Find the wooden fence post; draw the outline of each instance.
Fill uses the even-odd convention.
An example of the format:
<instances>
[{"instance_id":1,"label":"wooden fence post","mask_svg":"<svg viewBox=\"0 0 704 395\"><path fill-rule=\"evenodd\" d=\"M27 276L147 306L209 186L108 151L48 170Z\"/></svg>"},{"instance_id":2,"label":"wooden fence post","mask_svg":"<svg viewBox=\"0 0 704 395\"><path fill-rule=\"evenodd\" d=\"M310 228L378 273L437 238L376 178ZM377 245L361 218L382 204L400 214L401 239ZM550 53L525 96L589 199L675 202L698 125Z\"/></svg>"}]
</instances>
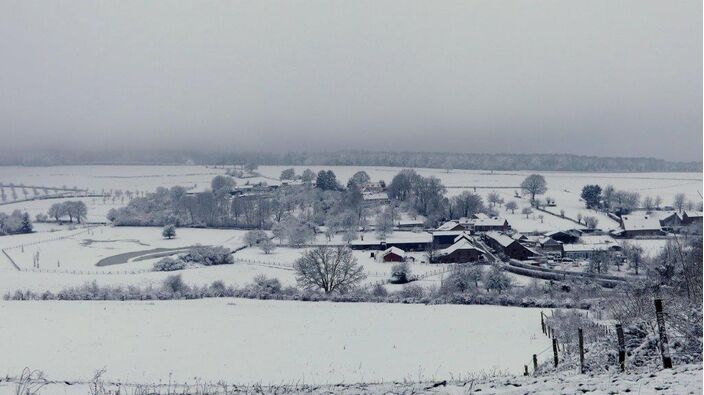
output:
<instances>
[{"instance_id":1,"label":"wooden fence post","mask_svg":"<svg viewBox=\"0 0 704 395\"><path fill-rule=\"evenodd\" d=\"M660 346L660 350L662 355L663 365L664 369L672 368L672 362L669 350L669 346L666 331L663 311L662 300L660 299L655 299L654 301L656 312L656 318L659 330Z\"/></svg>"},{"instance_id":2,"label":"wooden fence post","mask_svg":"<svg viewBox=\"0 0 704 395\"><path fill-rule=\"evenodd\" d=\"M544 315L542 311L540 312L541 318L541 326L543 334L547 333L546 332L546 329L544 319Z\"/></svg>"},{"instance_id":3,"label":"wooden fence post","mask_svg":"<svg viewBox=\"0 0 704 395\"><path fill-rule=\"evenodd\" d=\"M557 339L553 337L552 342L553 351L554 361L554 367L557 368L558 366L558 346Z\"/></svg>"},{"instance_id":4,"label":"wooden fence post","mask_svg":"<svg viewBox=\"0 0 704 395\"><path fill-rule=\"evenodd\" d=\"M625 358L626 354L625 349L625 342L623 329L621 324L616 324L616 328L618 343L618 354L620 371L623 372L625 371Z\"/></svg>"},{"instance_id":5,"label":"wooden fence post","mask_svg":"<svg viewBox=\"0 0 704 395\"><path fill-rule=\"evenodd\" d=\"M538 368L537 355L535 354L533 354L533 362L534 374L537 374Z\"/></svg>"},{"instance_id":6,"label":"wooden fence post","mask_svg":"<svg viewBox=\"0 0 704 395\"><path fill-rule=\"evenodd\" d=\"M580 362L580 373L584 374L585 371L584 366L584 347L583 336L583 332L582 328L579 328L578 331L579 350Z\"/></svg>"}]
</instances>

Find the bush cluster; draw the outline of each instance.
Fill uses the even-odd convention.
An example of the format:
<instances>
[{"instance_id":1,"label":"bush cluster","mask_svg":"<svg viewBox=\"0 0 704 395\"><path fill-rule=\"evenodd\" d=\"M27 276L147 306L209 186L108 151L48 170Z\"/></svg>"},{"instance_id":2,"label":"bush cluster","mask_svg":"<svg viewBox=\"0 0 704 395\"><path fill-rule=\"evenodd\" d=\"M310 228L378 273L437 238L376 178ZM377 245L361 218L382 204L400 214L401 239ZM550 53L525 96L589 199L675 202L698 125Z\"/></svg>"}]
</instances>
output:
<instances>
[{"instance_id":1,"label":"bush cluster","mask_svg":"<svg viewBox=\"0 0 704 395\"><path fill-rule=\"evenodd\" d=\"M234 264L234 259L230 249L219 246L195 246L187 250L189 251L180 257L185 262L190 262L200 264L206 266L226 264Z\"/></svg>"},{"instance_id":2,"label":"bush cluster","mask_svg":"<svg viewBox=\"0 0 704 395\"><path fill-rule=\"evenodd\" d=\"M166 257L156 262L153 266L153 271L172 271L181 270L186 268L186 263L182 260L178 258Z\"/></svg>"}]
</instances>

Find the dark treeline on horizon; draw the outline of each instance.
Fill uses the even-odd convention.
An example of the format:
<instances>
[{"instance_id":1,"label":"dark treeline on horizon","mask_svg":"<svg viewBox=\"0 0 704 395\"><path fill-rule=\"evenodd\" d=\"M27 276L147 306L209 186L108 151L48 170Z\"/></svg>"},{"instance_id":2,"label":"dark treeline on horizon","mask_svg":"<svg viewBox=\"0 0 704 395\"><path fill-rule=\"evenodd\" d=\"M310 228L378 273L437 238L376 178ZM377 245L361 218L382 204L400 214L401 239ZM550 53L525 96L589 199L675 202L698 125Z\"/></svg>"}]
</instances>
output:
<instances>
[{"instance_id":1,"label":"dark treeline on horizon","mask_svg":"<svg viewBox=\"0 0 704 395\"><path fill-rule=\"evenodd\" d=\"M503 154L375 151L348 150L325 152L291 152L287 153L243 152L169 151L126 150L122 151L25 151L6 152L0 155L0 165L41 166L68 165L166 165L170 164L229 165L249 163L255 163L259 165L346 166L384 166L408 168L431 168L477 170L496 170L575 171L598 172L701 172L703 162L675 162L652 158L627 158L584 156L568 154Z\"/></svg>"}]
</instances>

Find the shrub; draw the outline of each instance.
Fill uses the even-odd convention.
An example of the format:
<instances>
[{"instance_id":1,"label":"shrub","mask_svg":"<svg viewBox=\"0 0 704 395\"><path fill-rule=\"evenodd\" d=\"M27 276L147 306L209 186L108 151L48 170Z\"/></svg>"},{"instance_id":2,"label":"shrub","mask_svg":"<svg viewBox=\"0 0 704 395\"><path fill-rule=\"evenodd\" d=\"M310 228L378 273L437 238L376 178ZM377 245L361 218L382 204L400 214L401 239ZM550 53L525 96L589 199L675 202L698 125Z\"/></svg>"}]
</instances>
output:
<instances>
[{"instance_id":1,"label":"shrub","mask_svg":"<svg viewBox=\"0 0 704 395\"><path fill-rule=\"evenodd\" d=\"M439 290L441 294L446 295L457 293L464 293L477 287L482 275L480 266L464 267L459 266L454 269L451 272L443 282Z\"/></svg>"},{"instance_id":2,"label":"shrub","mask_svg":"<svg viewBox=\"0 0 704 395\"><path fill-rule=\"evenodd\" d=\"M185 269L186 264L183 260L176 258L166 257L153 264L153 271L173 271Z\"/></svg>"},{"instance_id":3,"label":"shrub","mask_svg":"<svg viewBox=\"0 0 704 395\"><path fill-rule=\"evenodd\" d=\"M176 235L176 229L175 225L171 224L165 225L162 231L162 236L165 238L169 239L173 239Z\"/></svg>"},{"instance_id":4,"label":"shrub","mask_svg":"<svg viewBox=\"0 0 704 395\"><path fill-rule=\"evenodd\" d=\"M178 293L183 294L189 291L190 289L183 281L181 275L173 275L169 276L163 281L162 286L162 290L169 293Z\"/></svg>"},{"instance_id":5,"label":"shrub","mask_svg":"<svg viewBox=\"0 0 704 395\"><path fill-rule=\"evenodd\" d=\"M266 293L271 294L277 294L281 293L282 287L280 281L276 278L269 278L262 274L254 276L253 283L250 288L254 291Z\"/></svg>"},{"instance_id":6,"label":"shrub","mask_svg":"<svg viewBox=\"0 0 704 395\"><path fill-rule=\"evenodd\" d=\"M403 287L400 293L400 297L407 299L419 299L423 297L424 293L423 288L419 285L415 284L411 284Z\"/></svg>"},{"instance_id":7,"label":"shrub","mask_svg":"<svg viewBox=\"0 0 704 395\"><path fill-rule=\"evenodd\" d=\"M409 265L405 262L397 264L392 266L391 274L391 278L390 282L394 284L403 284L407 283L411 281L411 270Z\"/></svg>"},{"instance_id":8,"label":"shrub","mask_svg":"<svg viewBox=\"0 0 704 395\"><path fill-rule=\"evenodd\" d=\"M186 262L191 262L201 264L206 266L226 264L234 264L234 259L231 254L231 250L227 248L219 246L196 246L189 249L187 253L183 255L181 259Z\"/></svg>"},{"instance_id":9,"label":"shrub","mask_svg":"<svg viewBox=\"0 0 704 395\"><path fill-rule=\"evenodd\" d=\"M388 296L388 292L385 287L381 284L376 284L372 289L371 293L373 296L380 297L384 297Z\"/></svg>"},{"instance_id":10,"label":"shrub","mask_svg":"<svg viewBox=\"0 0 704 395\"><path fill-rule=\"evenodd\" d=\"M500 292L505 291L510 289L512 285L511 280L500 268L494 267L485 275L484 283L488 291L493 291Z\"/></svg>"}]
</instances>

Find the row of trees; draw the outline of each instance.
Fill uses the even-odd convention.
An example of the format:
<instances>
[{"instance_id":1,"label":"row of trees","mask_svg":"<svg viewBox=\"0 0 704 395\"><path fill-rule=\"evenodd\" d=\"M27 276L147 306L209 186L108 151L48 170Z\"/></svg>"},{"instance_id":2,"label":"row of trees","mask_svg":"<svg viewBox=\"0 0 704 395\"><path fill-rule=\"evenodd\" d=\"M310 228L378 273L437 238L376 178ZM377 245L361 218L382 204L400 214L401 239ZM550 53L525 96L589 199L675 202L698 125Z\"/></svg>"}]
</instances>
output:
<instances>
[{"instance_id":1,"label":"row of trees","mask_svg":"<svg viewBox=\"0 0 704 395\"><path fill-rule=\"evenodd\" d=\"M596 184L584 185L581 193L581 197L585 202L587 208L594 209L604 209L610 211L626 213L638 208L642 208L648 211L661 208L664 203L662 197L658 196L653 197L649 196L641 197L638 192L634 192L622 190L616 190L611 184L603 188ZM698 207L695 202L687 200L685 194L677 193L671 203L673 208L680 212L684 210L691 210L696 209L701 210L701 202Z\"/></svg>"},{"instance_id":2,"label":"row of trees","mask_svg":"<svg viewBox=\"0 0 704 395\"><path fill-rule=\"evenodd\" d=\"M71 223L75 219L79 223L86 218L88 213L86 204L82 201L78 200L76 201L66 201L59 203L52 204L52 205L48 211L48 216L55 219L58 222L67 217Z\"/></svg>"}]
</instances>

